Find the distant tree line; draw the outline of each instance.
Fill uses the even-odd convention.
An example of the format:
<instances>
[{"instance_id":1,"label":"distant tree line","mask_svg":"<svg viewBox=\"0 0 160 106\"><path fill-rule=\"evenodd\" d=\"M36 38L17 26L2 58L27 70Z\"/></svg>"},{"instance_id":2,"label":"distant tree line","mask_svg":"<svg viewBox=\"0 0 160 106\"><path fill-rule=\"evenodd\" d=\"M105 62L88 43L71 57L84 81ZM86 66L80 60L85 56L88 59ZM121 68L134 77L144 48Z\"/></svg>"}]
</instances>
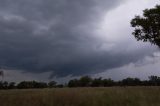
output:
<instances>
[{"instance_id":1,"label":"distant tree line","mask_svg":"<svg viewBox=\"0 0 160 106\"><path fill-rule=\"evenodd\" d=\"M92 78L88 76L84 76L84 77L79 78L81 79L74 79L69 81L68 83L68 87L104 87L119 86L160 86L160 77L156 76L151 76L147 77L150 79L146 80L143 80L143 81L138 78L131 78L129 77L125 79L119 81L115 81L109 78L107 79L97 78L92 79Z\"/></svg>"},{"instance_id":2,"label":"distant tree line","mask_svg":"<svg viewBox=\"0 0 160 106\"><path fill-rule=\"evenodd\" d=\"M88 76L83 76L85 77L81 77L80 79L74 79L69 81L68 83L68 87L103 87L101 86L105 87L110 86L114 86L115 82L109 78L110 79L102 79L101 77L99 78L92 79L92 78Z\"/></svg>"},{"instance_id":3,"label":"distant tree line","mask_svg":"<svg viewBox=\"0 0 160 106\"><path fill-rule=\"evenodd\" d=\"M53 88L57 87L61 88L65 85L60 84L56 84L58 83L54 81L50 81L49 83L44 82L30 81L23 81L17 84L14 82L10 82L10 83L6 81L1 81L0 84L0 89L27 89L42 88Z\"/></svg>"},{"instance_id":4,"label":"distant tree line","mask_svg":"<svg viewBox=\"0 0 160 106\"><path fill-rule=\"evenodd\" d=\"M67 84L57 84L57 82L55 81L51 81L48 83L44 82L30 81L23 81L17 84L14 82L0 81L0 89L23 89L46 88L55 88L72 87L103 87L120 86L160 86L160 77L156 76L150 76L149 75L148 80L143 80L143 81L138 78L127 78L119 81L115 81L109 78L108 79L96 78L92 78L88 76L84 76L78 79L74 79L70 80Z\"/></svg>"}]
</instances>

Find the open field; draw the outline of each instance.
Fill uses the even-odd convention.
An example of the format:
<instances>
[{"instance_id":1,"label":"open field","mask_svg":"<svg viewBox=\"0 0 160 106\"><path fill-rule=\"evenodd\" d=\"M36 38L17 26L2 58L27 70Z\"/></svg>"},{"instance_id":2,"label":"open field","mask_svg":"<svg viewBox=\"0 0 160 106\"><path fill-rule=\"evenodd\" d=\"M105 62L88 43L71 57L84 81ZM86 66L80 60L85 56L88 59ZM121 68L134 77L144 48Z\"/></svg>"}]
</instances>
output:
<instances>
[{"instance_id":1,"label":"open field","mask_svg":"<svg viewBox=\"0 0 160 106\"><path fill-rule=\"evenodd\" d=\"M107 88L65 88L45 89L40 89L20 90L1 90L0 93L0 106L160 106L160 87L111 87Z\"/></svg>"}]
</instances>

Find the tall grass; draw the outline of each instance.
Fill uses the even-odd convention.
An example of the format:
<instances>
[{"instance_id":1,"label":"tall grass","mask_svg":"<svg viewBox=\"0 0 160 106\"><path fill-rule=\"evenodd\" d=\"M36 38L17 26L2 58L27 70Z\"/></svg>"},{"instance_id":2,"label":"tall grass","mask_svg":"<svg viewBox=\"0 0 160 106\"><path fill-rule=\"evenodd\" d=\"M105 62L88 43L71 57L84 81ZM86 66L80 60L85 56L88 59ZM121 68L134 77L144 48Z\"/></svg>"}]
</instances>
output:
<instances>
[{"instance_id":1,"label":"tall grass","mask_svg":"<svg viewBox=\"0 0 160 106\"><path fill-rule=\"evenodd\" d=\"M59 89L61 88L53 89L40 89L20 90L6 90L0 91L0 106L160 106L160 87L112 87L108 88L65 88Z\"/></svg>"}]
</instances>

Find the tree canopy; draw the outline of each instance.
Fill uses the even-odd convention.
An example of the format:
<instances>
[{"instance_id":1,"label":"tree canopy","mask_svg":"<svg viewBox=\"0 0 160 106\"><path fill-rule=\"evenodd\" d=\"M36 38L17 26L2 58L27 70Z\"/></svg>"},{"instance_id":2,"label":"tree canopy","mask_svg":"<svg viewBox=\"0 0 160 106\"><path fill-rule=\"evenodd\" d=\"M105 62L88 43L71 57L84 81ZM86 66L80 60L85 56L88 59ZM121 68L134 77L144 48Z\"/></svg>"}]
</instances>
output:
<instances>
[{"instance_id":1,"label":"tree canopy","mask_svg":"<svg viewBox=\"0 0 160 106\"><path fill-rule=\"evenodd\" d=\"M142 80L138 78L133 78L129 77L118 81L115 81L110 78L104 79L100 77L98 78L93 78L89 76L83 76L77 79L72 79L67 82L68 83L62 84L57 84L57 82L53 81L47 82L49 83L45 82L29 81L24 81L17 83L14 82L0 81L0 90L5 89L34 89L51 88L55 88L72 87L104 87L121 86L153 86L160 86L160 76L155 76L153 75L148 77L148 80Z\"/></svg>"},{"instance_id":2,"label":"tree canopy","mask_svg":"<svg viewBox=\"0 0 160 106\"><path fill-rule=\"evenodd\" d=\"M152 44L154 44L158 46L159 48L160 46L160 5L158 5L153 8L149 9L145 9L143 12L143 16L134 16L136 17L132 19L131 22L132 27L136 28L135 29L133 33L133 34L137 40L137 41L150 42Z\"/></svg>"}]
</instances>

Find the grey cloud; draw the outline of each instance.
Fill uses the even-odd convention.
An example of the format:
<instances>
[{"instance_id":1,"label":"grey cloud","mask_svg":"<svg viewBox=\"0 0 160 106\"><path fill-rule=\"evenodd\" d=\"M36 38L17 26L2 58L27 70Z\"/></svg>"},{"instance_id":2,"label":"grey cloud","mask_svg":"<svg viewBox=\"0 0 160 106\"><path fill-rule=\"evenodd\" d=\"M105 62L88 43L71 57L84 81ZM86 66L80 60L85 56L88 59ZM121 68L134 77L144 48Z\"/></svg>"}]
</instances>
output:
<instances>
[{"instance_id":1,"label":"grey cloud","mask_svg":"<svg viewBox=\"0 0 160 106\"><path fill-rule=\"evenodd\" d=\"M128 63L137 61L145 55L151 55L153 50L146 52L148 49L134 53L130 52L126 52L117 48L114 50L109 51L101 50L100 48L104 42L98 38L98 36L94 32L98 23L101 19L104 14L119 5L123 1L121 0L81 0L14 0L0 0L0 65L8 68L20 70L24 70L26 72L40 73L50 71L54 72L51 76L61 76L59 77L70 75L80 75L92 73L97 73L109 69L122 66Z\"/></svg>"}]
</instances>

